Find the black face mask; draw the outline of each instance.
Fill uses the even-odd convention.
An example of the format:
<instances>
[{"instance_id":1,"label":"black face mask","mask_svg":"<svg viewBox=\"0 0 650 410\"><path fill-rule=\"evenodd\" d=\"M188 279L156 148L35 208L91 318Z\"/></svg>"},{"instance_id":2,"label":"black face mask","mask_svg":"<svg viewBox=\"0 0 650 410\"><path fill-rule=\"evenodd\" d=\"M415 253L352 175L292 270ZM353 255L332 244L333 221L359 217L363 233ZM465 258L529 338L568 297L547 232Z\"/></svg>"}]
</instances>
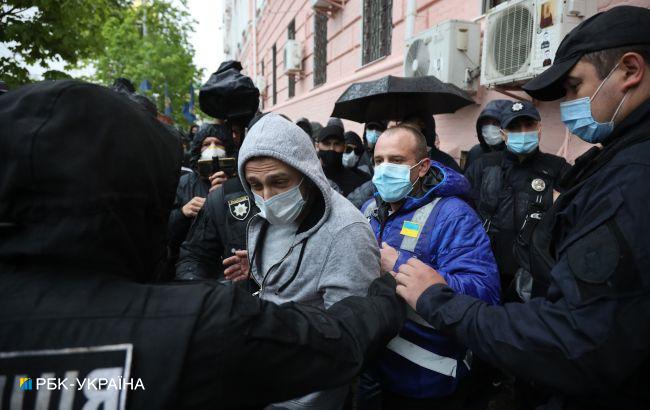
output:
<instances>
[{"instance_id":1,"label":"black face mask","mask_svg":"<svg viewBox=\"0 0 650 410\"><path fill-rule=\"evenodd\" d=\"M337 152L333 150L326 151L318 151L318 157L322 160L324 169L330 172L333 171L337 171L343 168L342 159L342 153Z\"/></svg>"}]
</instances>

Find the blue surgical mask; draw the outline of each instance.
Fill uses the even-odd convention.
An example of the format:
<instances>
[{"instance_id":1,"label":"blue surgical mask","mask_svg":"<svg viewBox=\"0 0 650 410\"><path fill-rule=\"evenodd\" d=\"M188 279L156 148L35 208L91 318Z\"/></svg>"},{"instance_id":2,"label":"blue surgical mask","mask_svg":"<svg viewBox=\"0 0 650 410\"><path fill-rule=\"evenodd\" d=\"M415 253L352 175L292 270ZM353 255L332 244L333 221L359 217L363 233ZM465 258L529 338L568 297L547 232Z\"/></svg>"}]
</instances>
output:
<instances>
[{"instance_id":1,"label":"blue surgical mask","mask_svg":"<svg viewBox=\"0 0 650 410\"><path fill-rule=\"evenodd\" d=\"M627 91L619 104L610 121L603 123L599 123L593 118L591 108L591 103L607 80L608 80L618 66L618 63L601 83L591 98L585 97L561 103L560 105L561 119L572 134L576 135L583 140L593 144L601 142L609 136L614 128L614 121L627 96Z\"/></svg>"},{"instance_id":2,"label":"blue surgical mask","mask_svg":"<svg viewBox=\"0 0 650 410\"><path fill-rule=\"evenodd\" d=\"M372 148L374 147L378 139L381 134L381 132L377 130L366 130L365 135L365 137L369 147Z\"/></svg>"},{"instance_id":3,"label":"blue surgical mask","mask_svg":"<svg viewBox=\"0 0 650 410\"><path fill-rule=\"evenodd\" d=\"M424 160L422 160L410 168L408 165L388 163L386 162L375 167L374 175L372 181L384 201L391 203L398 202L409 194L412 190L415 183L411 183L410 178L410 170L419 165Z\"/></svg>"},{"instance_id":4,"label":"blue surgical mask","mask_svg":"<svg viewBox=\"0 0 650 410\"><path fill-rule=\"evenodd\" d=\"M534 151L538 147L539 141L539 131L535 130L536 131L518 132L508 132L507 135L507 143L506 143L508 150L516 154L528 154Z\"/></svg>"},{"instance_id":5,"label":"blue surgical mask","mask_svg":"<svg viewBox=\"0 0 650 410\"><path fill-rule=\"evenodd\" d=\"M258 194L253 193L255 202L260 211L260 216L268 220L273 225L285 225L294 222L301 212L306 202L300 191L300 187L302 180L299 184L285 192L276 195L266 200Z\"/></svg>"}]
</instances>

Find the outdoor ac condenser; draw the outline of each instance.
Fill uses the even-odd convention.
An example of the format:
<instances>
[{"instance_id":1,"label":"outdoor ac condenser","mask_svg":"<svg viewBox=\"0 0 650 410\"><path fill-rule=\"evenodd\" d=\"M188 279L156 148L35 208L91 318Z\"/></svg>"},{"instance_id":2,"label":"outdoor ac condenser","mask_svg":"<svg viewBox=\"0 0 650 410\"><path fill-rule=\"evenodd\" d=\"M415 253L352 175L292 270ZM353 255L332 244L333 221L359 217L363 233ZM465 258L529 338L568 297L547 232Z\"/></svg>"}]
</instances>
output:
<instances>
[{"instance_id":1,"label":"outdoor ac condenser","mask_svg":"<svg viewBox=\"0 0 650 410\"><path fill-rule=\"evenodd\" d=\"M302 51L301 44L296 40L287 40L284 50L284 70L285 74L294 74L298 73L302 71Z\"/></svg>"},{"instance_id":2,"label":"outdoor ac condenser","mask_svg":"<svg viewBox=\"0 0 650 410\"><path fill-rule=\"evenodd\" d=\"M520 84L542 72L553 63L558 46L568 32L585 19L597 12L597 0L511 0L497 6L487 13L484 31L481 68L481 84L487 86Z\"/></svg>"},{"instance_id":3,"label":"outdoor ac condenser","mask_svg":"<svg viewBox=\"0 0 650 410\"><path fill-rule=\"evenodd\" d=\"M415 36L406 40L403 71L405 77L414 77L432 75L444 82L452 83L462 89L469 91L476 91L477 85L473 80L471 74L474 69L478 74L478 66L480 62L480 28L478 24L472 22L456 20L450 20L441 23Z\"/></svg>"}]
</instances>

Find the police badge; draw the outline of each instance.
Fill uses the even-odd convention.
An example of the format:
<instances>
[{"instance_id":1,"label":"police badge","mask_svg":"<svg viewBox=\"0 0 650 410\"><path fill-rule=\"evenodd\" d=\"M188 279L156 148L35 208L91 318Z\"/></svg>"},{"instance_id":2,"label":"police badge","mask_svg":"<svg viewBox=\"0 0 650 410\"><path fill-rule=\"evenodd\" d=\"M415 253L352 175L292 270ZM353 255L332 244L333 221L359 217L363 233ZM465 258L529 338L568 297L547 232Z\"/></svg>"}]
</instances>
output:
<instances>
[{"instance_id":1,"label":"police badge","mask_svg":"<svg viewBox=\"0 0 650 410\"><path fill-rule=\"evenodd\" d=\"M250 212L250 200L248 196L242 196L228 201L229 211L233 218L241 221L245 220L248 216Z\"/></svg>"}]
</instances>

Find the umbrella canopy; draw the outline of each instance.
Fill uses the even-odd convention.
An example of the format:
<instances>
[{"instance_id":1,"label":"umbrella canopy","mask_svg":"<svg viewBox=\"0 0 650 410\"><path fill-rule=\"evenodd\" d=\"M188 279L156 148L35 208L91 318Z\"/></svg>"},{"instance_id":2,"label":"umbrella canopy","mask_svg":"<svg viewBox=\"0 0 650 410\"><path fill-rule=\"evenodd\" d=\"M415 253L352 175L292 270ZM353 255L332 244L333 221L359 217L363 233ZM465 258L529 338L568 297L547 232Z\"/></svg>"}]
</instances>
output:
<instances>
[{"instance_id":1,"label":"umbrella canopy","mask_svg":"<svg viewBox=\"0 0 650 410\"><path fill-rule=\"evenodd\" d=\"M400 120L411 115L428 116L444 113L452 113L461 108L474 103L471 97L465 92L454 85L442 82L434 76L414 77L403 77L387 76L377 80L352 84L341 96L335 104L334 110L331 116L363 123L371 121L394 120Z\"/></svg>"}]
</instances>

